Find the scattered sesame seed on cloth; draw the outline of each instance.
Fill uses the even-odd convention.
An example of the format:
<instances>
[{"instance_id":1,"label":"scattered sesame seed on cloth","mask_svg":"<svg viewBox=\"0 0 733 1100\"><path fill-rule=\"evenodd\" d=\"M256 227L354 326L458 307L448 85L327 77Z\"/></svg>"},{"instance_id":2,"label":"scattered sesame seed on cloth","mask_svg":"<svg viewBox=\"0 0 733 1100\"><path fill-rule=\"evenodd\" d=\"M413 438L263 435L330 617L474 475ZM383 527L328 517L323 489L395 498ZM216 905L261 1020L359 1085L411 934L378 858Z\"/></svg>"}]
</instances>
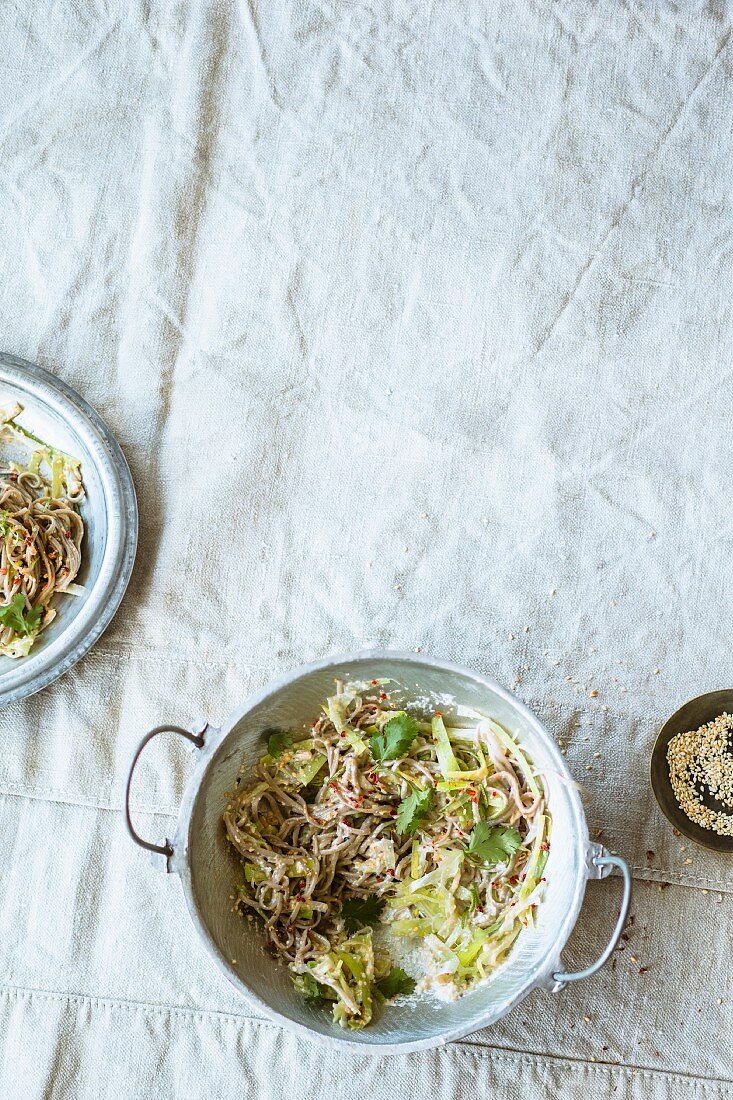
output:
<instances>
[{"instance_id":1,"label":"scattered sesame seed on cloth","mask_svg":"<svg viewBox=\"0 0 733 1100\"><path fill-rule=\"evenodd\" d=\"M671 783L679 805L691 820L721 835L733 835L733 754L730 749L733 742L733 717L725 713L696 730L679 733L670 740L667 751ZM720 805L730 808L730 812L714 809L705 804L704 797L707 793Z\"/></svg>"}]
</instances>

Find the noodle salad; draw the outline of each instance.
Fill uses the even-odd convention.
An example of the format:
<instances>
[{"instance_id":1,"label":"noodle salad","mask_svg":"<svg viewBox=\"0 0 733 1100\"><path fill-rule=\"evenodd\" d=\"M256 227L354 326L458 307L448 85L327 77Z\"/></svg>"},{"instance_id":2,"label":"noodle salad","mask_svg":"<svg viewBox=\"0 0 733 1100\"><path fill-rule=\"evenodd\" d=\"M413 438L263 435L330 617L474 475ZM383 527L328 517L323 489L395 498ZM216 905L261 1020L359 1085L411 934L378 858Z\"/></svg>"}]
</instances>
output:
<instances>
[{"instance_id":1,"label":"noodle salad","mask_svg":"<svg viewBox=\"0 0 733 1100\"><path fill-rule=\"evenodd\" d=\"M357 1029L371 1022L375 1001L389 1001L418 989L454 999L490 975L505 960L522 927L533 926L535 909L543 893L550 823L542 781L518 743L496 721L471 711L473 726L458 726L436 711L428 720L390 706L387 680L360 685L338 683L305 737L281 730L268 731L267 751L254 769L243 766L223 816L226 833L241 862L244 877L233 896L235 909L261 922L270 954L289 965L296 988L309 1000L332 1008L335 1023ZM410 965L407 957L418 960L419 982L391 959Z\"/></svg>"},{"instance_id":2,"label":"noodle salad","mask_svg":"<svg viewBox=\"0 0 733 1100\"><path fill-rule=\"evenodd\" d=\"M81 564L81 546L85 528L77 507L83 495L79 461L49 446L15 421L23 406L17 405L0 410L0 431L3 439L19 441L33 448L27 467L10 462L0 468L0 653L15 658L27 656L37 637L55 618L57 610L50 603L57 593L79 594L84 590L74 582Z\"/></svg>"}]
</instances>

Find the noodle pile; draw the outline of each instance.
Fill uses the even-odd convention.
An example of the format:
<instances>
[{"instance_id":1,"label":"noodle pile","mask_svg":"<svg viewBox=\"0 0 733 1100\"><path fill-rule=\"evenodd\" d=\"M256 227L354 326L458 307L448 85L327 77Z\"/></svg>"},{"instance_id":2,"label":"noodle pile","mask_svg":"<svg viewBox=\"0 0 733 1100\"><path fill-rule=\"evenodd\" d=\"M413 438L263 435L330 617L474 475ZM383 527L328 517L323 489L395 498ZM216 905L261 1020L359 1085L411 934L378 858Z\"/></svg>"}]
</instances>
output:
<instances>
[{"instance_id":1,"label":"noodle pile","mask_svg":"<svg viewBox=\"0 0 733 1100\"><path fill-rule=\"evenodd\" d=\"M56 612L51 603L56 593L78 589L73 583L80 569L84 525L76 507L83 494L77 463L44 446L34 452L27 470L12 463L0 470L0 652L12 657L26 656L38 635L54 619ZM5 418L4 429L28 435L11 420ZM53 470L50 480L42 473L44 462Z\"/></svg>"},{"instance_id":2,"label":"noodle pile","mask_svg":"<svg viewBox=\"0 0 733 1100\"><path fill-rule=\"evenodd\" d=\"M228 838L244 864L245 882L237 889L236 907L261 919L270 953L286 962L295 975L315 975L321 989L330 988L329 997L349 1000L342 981L334 982L331 963L357 927L382 923L404 937L413 934L432 951L438 981L451 985L455 996L485 976L504 959L521 928L532 922L548 848L544 793L528 761L502 728L480 716L475 729L449 728L454 779L447 778L429 722L412 722L417 732L408 750L395 759L374 761L374 738L398 712L391 710L384 690L362 697L338 682L338 690L305 738L266 755L254 769L243 768L223 817ZM410 828L400 828L405 814L422 800L423 808ZM465 946L473 936L477 969L466 961ZM363 1014L346 1011L348 1026L363 1026ZM440 960L442 949L461 961L457 967Z\"/></svg>"}]
</instances>

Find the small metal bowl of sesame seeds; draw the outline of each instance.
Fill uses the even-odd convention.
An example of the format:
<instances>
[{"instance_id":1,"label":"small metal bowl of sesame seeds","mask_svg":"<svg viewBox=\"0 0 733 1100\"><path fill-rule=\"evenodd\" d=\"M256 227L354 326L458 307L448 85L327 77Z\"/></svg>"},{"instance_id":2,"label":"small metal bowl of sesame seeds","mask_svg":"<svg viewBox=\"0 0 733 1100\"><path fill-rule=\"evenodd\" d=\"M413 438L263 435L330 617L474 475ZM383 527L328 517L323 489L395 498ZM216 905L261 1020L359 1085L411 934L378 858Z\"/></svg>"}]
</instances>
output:
<instances>
[{"instance_id":1,"label":"small metal bowl of sesame seeds","mask_svg":"<svg viewBox=\"0 0 733 1100\"><path fill-rule=\"evenodd\" d=\"M653 791L660 808L673 827L690 840L706 848L720 852L733 853L733 716L733 690L720 690L701 695L688 701L669 718L658 734L651 757L650 776Z\"/></svg>"}]
</instances>

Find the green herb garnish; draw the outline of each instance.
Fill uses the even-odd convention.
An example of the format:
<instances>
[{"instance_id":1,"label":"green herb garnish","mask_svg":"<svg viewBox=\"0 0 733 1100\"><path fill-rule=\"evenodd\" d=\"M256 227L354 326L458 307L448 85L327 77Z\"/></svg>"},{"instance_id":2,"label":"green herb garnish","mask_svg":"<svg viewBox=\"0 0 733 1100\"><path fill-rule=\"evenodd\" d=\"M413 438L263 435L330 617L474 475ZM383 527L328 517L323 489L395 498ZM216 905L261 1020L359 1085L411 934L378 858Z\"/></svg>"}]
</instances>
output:
<instances>
[{"instance_id":1,"label":"green herb garnish","mask_svg":"<svg viewBox=\"0 0 733 1100\"><path fill-rule=\"evenodd\" d=\"M387 722L383 728L382 732L370 738L369 744L372 755L377 762L385 762L399 759L407 753L414 739L418 733L418 728L416 720L405 712L400 712Z\"/></svg>"},{"instance_id":2,"label":"green herb garnish","mask_svg":"<svg viewBox=\"0 0 733 1100\"><path fill-rule=\"evenodd\" d=\"M522 844L522 839L516 827L498 825L492 826L485 822L478 822L472 831L467 849L468 854L480 862L494 864L508 860Z\"/></svg>"},{"instance_id":3,"label":"green herb garnish","mask_svg":"<svg viewBox=\"0 0 733 1100\"><path fill-rule=\"evenodd\" d=\"M26 636L31 634L38 629L42 615L42 608L30 608L26 597L20 593L16 593L8 604L0 607L0 622L3 626L11 628L17 635Z\"/></svg>"},{"instance_id":4,"label":"green herb garnish","mask_svg":"<svg viewBox=\"0 0 733 1100\"><path fill-rule=\"evenodd\" d=\"M399 803L396 821L396 830L399 835L412 835L420 825L431 805L433 793L432 787L424 790L415 790Z\"/></svg>"},{"instance_id":5,"label":"green herb garnish","mask_svg":"<svg viewBox=\"0 0 733 1100\"><path fill-rule=\"evenodd\" d=\"M416 985L415 980L411 977L400 967L394 967L385 977L375 983L375 986L378 991L386 1000L390 1000L400 995L408 995L414 992Z\"/></svg>"},{"instance_id":6,"label":"green herb garnish","mask_svg":"<svg viewBox=\"0 0 733 1100\"><path fill-rule=\"evenodd\" d=\"M345 899L342 905L341 914L344 920L346 931L350 934L355 933L367 926L376 924L386 904L386 900L378 897L375 893L363 898L354 897Z\"/></svg>"}]
</instances>

